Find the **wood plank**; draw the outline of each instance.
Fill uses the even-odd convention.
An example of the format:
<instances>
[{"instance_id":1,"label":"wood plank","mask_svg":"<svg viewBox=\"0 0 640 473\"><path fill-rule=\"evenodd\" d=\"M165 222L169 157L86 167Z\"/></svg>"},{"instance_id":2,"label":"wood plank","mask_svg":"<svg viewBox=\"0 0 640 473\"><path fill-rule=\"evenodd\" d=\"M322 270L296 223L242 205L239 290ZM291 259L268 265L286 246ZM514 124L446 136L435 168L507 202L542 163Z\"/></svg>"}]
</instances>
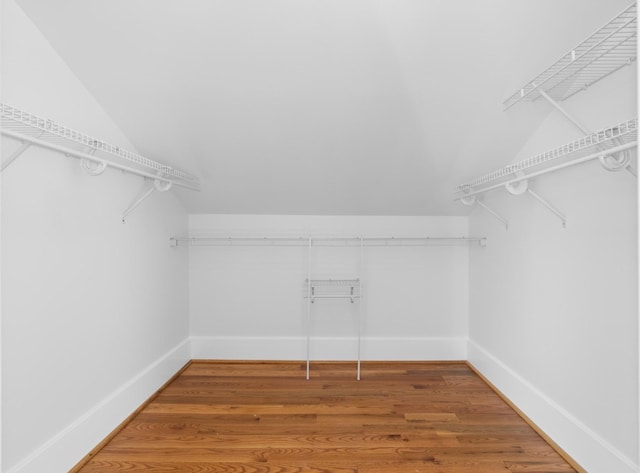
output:
<instances>
[{"instance_id":1,"label":"wood plank","mask_svg":"<svg viewBox=\"0 0 640 473\"><path fill-rule=\"evenodd\" d=\"M516 412L464 363L366 362L362 364L362 381L355 381L352 363L314 363L311 380L305 380L305 364L298 362L248 362L193 362L145 406L100 449L74 470L80 473L136 471L157 472L293 473L301 472L372 473L386 472L463 473L564 473L577 471L540 437Z\"/></svg>"}]
</instances>

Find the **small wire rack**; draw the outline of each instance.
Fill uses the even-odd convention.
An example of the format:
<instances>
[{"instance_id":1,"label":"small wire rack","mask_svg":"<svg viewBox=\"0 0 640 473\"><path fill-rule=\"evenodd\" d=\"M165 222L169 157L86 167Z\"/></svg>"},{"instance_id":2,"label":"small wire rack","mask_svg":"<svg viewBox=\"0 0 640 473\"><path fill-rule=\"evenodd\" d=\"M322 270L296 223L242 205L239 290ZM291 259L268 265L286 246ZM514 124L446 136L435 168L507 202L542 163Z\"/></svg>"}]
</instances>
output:
<instances>
[{"instance_id":1,"label":"small wire rack","mask_svg":"<svg viewBox=\"0 0 640 473\"><path fill-rule=\"evenodd\" d=\"M350 299L352 303L361 296L360 279L306 279L304 284L305 298L310 298L312 303L317 299Z\"/></svg>"}]
</instances>

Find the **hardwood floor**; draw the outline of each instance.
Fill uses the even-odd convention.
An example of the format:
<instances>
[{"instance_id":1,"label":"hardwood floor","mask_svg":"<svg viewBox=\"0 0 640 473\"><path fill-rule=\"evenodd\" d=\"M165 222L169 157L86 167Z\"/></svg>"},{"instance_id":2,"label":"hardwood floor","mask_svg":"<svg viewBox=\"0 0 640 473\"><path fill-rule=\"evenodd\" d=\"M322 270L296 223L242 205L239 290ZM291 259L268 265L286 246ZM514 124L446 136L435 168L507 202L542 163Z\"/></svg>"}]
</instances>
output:
<instances>
[{"instance_id":1,"label":"hardwood floor","mask_svg":"<svg viewBox=\"0 0 640 473\"><path fill-rule=\"evenodd\" d=\"M554 473L575 471L464 363L363 363L361 381L356 381L354 363L313 363L309 382L305 378L304 363L230 362L193 362L78 471L84 473L135 471L162 472L288 473L301 472L371 473L407 472L434 473Z\"/></svg>"}]
</instances>

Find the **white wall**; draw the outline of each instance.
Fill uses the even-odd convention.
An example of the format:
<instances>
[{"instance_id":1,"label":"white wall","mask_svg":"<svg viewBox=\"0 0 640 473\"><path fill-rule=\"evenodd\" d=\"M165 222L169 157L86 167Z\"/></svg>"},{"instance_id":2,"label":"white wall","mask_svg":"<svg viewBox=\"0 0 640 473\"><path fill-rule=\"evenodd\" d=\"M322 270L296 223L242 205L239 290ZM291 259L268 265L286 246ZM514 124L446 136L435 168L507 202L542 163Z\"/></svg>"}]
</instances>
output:
<instances>
[{"instance_id":1,"label":"white wall","mask_svg":"<svg viewBox=\"0 0 640 473\"><path fill-rule=\"evenodd\" d=\"M43 149L31 148L2 173L2 471L18 472L67 471L189 359L188 338L187 254L169 247L169 237L187 230L187 216L171 193L153 195L122 224L119 217L140 190L144 180L109 169L101 177L90 177L79 168L78 161ZM3 1L2 32L2 101L127 148L132 146L12 0ZM17 147L16 141L2 138L3 159Z\"/></svg>"},{"instance_id":2,"label":"white wall","mask_svg":"<svg viewBox=\"0 0 640 473\"><path fill-rule=\"evenodd\" d=\"M187 231L185 213L171 194L157 194L143 204L123 226L118 218L142 186L141 179L110 171L95 179L83 174L75 161L47 151L32 148L2 174L2 470L14 473L67 470L189 358L304 358L304 330L301 285L307 273L305 252L299 248L244 247L168 248L168 237ZM366 294L363 355L365 359L459 359L467 357L590 472L632 472L638 465L638 382L637 223L636 182L625 173L611 174L591 164L537 180L534 187L568 215L568 228L535 202L496 191L485 200L511 219L508 232L479 209L471 215L469 233L489 237L487 248L439 247L367 249L362 273ZM54 119L127 148L132 146L12 1L2 0L2 101ZM467 235L467 218L387 217L219 216L191 215L189 230L232 234ZM566 106L593 129L635 116L635 73L627 68L571 100ZM352 358L353 308L337 302L316 306L314 358ZM321 248L313 256L314 276L356 276L357 254L351 249ZM553 113L515 159L523 158L578 137L574 129ZM3 138L3 156L15 149L16 143ZM192 352L188 352L189 321L185 315L190 303Z\"/></svg>"},{"instance_id":3,"label":"white wall","mask_svg":"<svg viewBox=\"0 0 640 473\"><path fill-rule=\"evenodd\" d=\"M312 254L312 278L361 277L365 288L362 357L366 359L466 359L468 295L468 246L459 244L454 246L366 248L360 272L358 248L314 247ZM210 246L189 248L190 308L194 358L284 359L305 359L306 307L303 297L303 283L307 275L307 252L303 247L239 246ZM467 235L467 217L375 217L190 215L191 233L204 234L272 236L276 235L351 236L463 236ZM356 355L357 309L344 301L320 301L313 305L313 341L311 357L315 359L354 359Z\"/></svg>"},{"instance_id":4,"label":"white wall","mask_svg":"<svg viewBox=\"0 0 640 473\"><path fill-rule=\"evenodd\" d=\"M508 231L482 209L475 209L470 218L470 231L488 236L488 247L470 252L470 333L469 360L591 473L625 472L638 471L638 352L637 181L627 172L615 173L604 171L597 161L536 179L529 184L568 216L567 228L562 228L560 220L528 195L512 196L502 189L488 193L482 199L510 220ZM636 73L634 67L624 69L564 103L570 112L593 131L636 116ZM533 135L515 160L520 160L563 144L581 135L568 121L554 111ZM517 107L533 106L524 102Z\"/></svg>"}]
</instances>

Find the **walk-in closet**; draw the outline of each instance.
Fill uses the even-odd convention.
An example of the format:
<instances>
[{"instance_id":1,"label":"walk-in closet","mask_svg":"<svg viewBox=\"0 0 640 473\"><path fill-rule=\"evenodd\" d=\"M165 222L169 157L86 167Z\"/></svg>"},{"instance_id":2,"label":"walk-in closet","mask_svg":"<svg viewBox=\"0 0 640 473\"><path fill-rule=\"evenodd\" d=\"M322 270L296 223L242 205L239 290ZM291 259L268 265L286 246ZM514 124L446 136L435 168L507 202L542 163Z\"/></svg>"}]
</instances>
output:
<instances>
[{"instance_id":1,"label":"walk-in closet","mask_svg":"<svg viewBox=\"0 0 640 473\"><path fill-rule=\"evenodd\" d=\"M637 5L629 0L70 0L0 0L0 112L1 152L0 217L0 471L6 473L213 472L640 473L640 331L638 298Z\"/></svg>"}]
</instances>

